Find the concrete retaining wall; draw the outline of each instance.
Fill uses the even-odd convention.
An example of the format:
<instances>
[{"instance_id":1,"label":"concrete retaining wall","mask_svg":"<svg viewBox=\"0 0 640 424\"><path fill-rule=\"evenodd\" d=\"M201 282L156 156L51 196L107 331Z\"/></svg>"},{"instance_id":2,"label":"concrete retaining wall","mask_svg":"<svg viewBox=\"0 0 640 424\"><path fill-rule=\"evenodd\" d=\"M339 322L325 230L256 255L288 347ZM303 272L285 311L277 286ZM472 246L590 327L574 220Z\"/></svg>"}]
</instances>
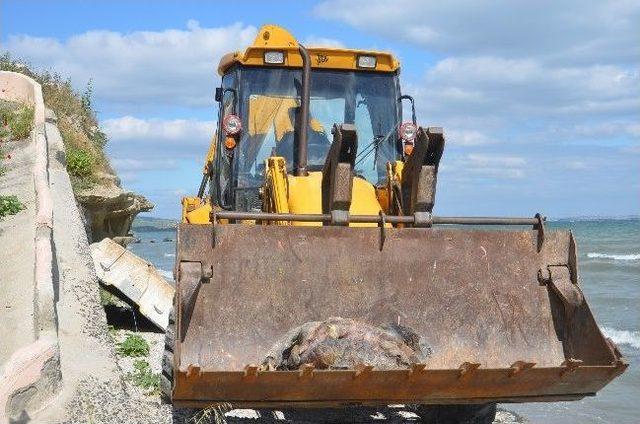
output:
<instances>
[{"instance_id":1,"label":"concrete retaining wall","mask_svg":"<svg viewBox=\"0 0 640 424\"><path fill-rule=\"evenodd\" d=\"M0 71L0 99L18 102L33 106L35 114L34 113L35 126L44 125L45 119L45 109L43 99L41 86L32 79L20 73L5 71Z\"/></svg>"},{"instance_id":2,"label":"concrete retaining wall","mask_svg":"<svg viewBox=\"0 0 640 424\"><path fill-rule=\"evenodd\" d=\"M15 351L2 368L0 379L0 421L11 419L23 419L38 408L55 393L59 385L60 379L55 303L54 257L53 234L53 206L49 182L47 144L45 129L45 111L41 87L38 83L22 74L2 71L0 75L0 98L29 105L34 108L34 127L31 134L31 142L35 144L35 156L33 172L36 202L35 227L34 278L34 318L32 323L23 323L27 326L32 325L36 341Z\"/></svg>"},{"instance_id":3,"label":"concrete retaining wall","mask_svg":"<svg viewBox=\"0 0 640 424\"><path fill-rule=\"evenodd\" d=\"M112 343L107 333L106 317L100 303L99 286L90 252L85 226L76 202L66 166L64 145L53 113L45 109L40 84L19 73L0 71L0 99L22 102L34 107L34 126L30 141L33 145L33 177L35 197L34 253L18 260L33 260L33 322L23 325L33 325L35 341L16 350L4 364L0 363L0 422L66 422L66 405L77 393L79 386L87 380L108 386L121 384Z\"/></svg>"}]
</instances>

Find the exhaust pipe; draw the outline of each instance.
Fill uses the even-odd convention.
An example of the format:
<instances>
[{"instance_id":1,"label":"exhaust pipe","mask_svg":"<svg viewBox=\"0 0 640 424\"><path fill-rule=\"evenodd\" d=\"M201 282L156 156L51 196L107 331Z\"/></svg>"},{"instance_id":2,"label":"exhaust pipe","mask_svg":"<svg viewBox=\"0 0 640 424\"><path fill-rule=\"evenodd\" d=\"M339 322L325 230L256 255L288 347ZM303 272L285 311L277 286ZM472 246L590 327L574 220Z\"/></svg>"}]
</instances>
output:
<instances>
[{"instance_id":1,"label":"exhaust pipe","mask_svg":"<svg viewBox=\"0 0 640 424\"><path fill-rule=\"evenodd\" d=\"M309 124L310 81L311 65L310 57L307 50L304 46L299 45L299 50L303 61L301 100L299 125L296 143L296 162L294 168L294 175L299 176L304 176L308 175L307 168L307 150L308 142L307 135Z\"/></svg>"}]
</instances>

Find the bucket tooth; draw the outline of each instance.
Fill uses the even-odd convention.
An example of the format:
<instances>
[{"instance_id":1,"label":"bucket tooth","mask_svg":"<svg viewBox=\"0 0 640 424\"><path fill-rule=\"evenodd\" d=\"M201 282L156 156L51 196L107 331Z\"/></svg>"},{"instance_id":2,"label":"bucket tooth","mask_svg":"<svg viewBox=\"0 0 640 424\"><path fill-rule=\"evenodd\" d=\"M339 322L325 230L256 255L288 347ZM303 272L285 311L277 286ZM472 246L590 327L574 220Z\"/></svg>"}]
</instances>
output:
<instances>
[{"instance_id":1,"label":"bucket tooth","mask_svg":"<svg viewBox=\"0 0 640 424\"><path fill-rule=\"evenodd\" d=\"M189 364L187 368L187 370L186 374L187 378L196 377L200 377L202 372L201 373L201 368L199 365L195 364Z\"/></svg>"},{"instance_id":2,"label":"bucket tooth","mask_svg":"<svg viewBox=\"0 0 640 424\"><path fill-rule=\"evenodd\" d=\"M467 377L480 367L481 363L468 362L464 362L464 363L460 365L459 370L458 378L462 378Z\"/></svg>"},{"instance_id":3,"label":"bucket tooth","mask_svg":"<svg viewBox=\"0 0 640 424\"><path fill-rule=\"evenodd\" d=\"M364 376L368 374L372 371L374 367L372 365L364 364L356 367L354 374L354 378L358 378Z\"/></svg>"},{"instance_id":4,"label":"bucket tooth","mask_svg":"<svg viewBox=\"0 0 640 424\"><path fill-rule=\"evenodd\" d=\"M566 360L561 364L563 368L564 367L560 374L561 377L566 375L575 371L583 364L583 360L577 360L573 358L570 358Z\"/></svg>"},{"instance_id":5,"label":"bucket tooth","mask_svg":"<svg viewBox=\"0 0 640 424\"><path fill-rule=\"evenodd\" d=\"M533 367L537 364L533 362L521 361L516 361L510 366L509 377L513 377L522 372L528 369L534 368Z\"/></svg>"},{"instance_id":6,"label":"bucket tooth","mask_svg":"<svg viewBox=\"0 0 640 424\"><path fill-rule=\"evenodd\" d=\"M413 363L415 364L411 364L411 366L408 370L408 377L413 377L418 375L424 371L426 367L426 364L422 363Z\"/></svg>"},{"instance_id":7,"label":"bucket tooth","mask_svg":"<svg viewBox=\"0 0 640 424\"><path fill-rule=\"evenodd\" d=\"M245 366L244 375L245 378L256 378L258 375L258 366L254 364L250 364Z\"/></svg>"},{"instance_id":8,"label":"bucket tooth","mask_svg":"<svg viewBox=\"0 0 640 424\"><path fill-rule=\"evenodd\" d=\"M312 378L315 368L313 365L309 364L304 364L300 367L299 372L299 378Z\"/></svg>"}]
</instances>

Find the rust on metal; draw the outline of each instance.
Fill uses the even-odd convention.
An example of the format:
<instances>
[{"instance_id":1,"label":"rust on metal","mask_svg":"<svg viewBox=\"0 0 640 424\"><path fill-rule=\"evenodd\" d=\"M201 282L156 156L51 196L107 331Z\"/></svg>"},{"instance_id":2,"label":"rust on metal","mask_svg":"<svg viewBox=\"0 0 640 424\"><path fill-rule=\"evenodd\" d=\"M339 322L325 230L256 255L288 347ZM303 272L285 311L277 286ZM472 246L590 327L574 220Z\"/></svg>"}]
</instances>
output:
<instances>
[{"instance_id":1,"label":"rust on metal","mask_svg":"<svg viewBox=\"0 0 640 424\"><path fill-rule=\"evenodd\" d=\"M198 377L201 375L201 369L199 366L194 364L187 365L187 369L186 374L187 378Z\"/></svg>"},{"instance_id":2,"label":"rust on metal","mask_svg":"<svg viewBox=\"0 0 640 424\"><path fill-rule=\"evenodd\" d=\"M355 369L353 377L356 378L367 375L368 374L372 371L374 367L371 365L364 364L366 365L363 365L359 366Z\"/></svg>"},{"instance_id":3,"label":"rust on metal","mask_svg":"<svg viewBox=\"0 0 640 424\"><path fill-rule=\"evenodd\" d=\"M459 378L463 378L469 375L479 368L481 365L480 363L470 362L463 362L458 369L459 370L458 377Z\"/></svg>"},{"instance_id":4,"label":"rust on metal","mask_svg":"<svg viewBox=\"0 0 640 424\"><path fill-rule=\"evenodd\" d=\"M256 378L258 375L258 371L259 367L256 365L250 364L245 367L244 376L248 378Z\"/></svg>"},{"instance_id":5,"label":"rust on metal","mask_svg":"<svg viewBox=\"0 0 640 424\"><path fill-rule=\"evenodd\" d=\"M312 378L315 368L313 365L309 364L303 364L299 371L299 377L302 378Z\"/></svg>"},{"instance_id":6,"label":"rust on metal","mask_svg":"<svg viewBox=\"0 0 640 424\"><path fill-rule=\"evenodd\" d=\"M563 368L560 374L561 377L566 375L567 374L575 372L577 369L583 365L583 361L572 358L567 358L562 364Z\"/></svg>"},{"instance_id":7,"label":"rust on metal","mask_svg":"<svg viewBox=\"0 0 640 424\"><path fill-rule=\"evenodd\" d=\"M380 229L333 226L305 227L230 224L216 226L216 244L212 250L212 226L181 224L178 231L178 329L173 400L177 406L196 407L226 400L238 407L315 406L337 406L350 404L523 402L571 400L594 394L624 370L620 353L603 337L586 302L576 302L571 312L565 308L560 292L538 281L538 271L558 264L563 278L576 286L575 242L570 232L546 230L541 250L538 249L538 229L509 231L463 230L456 228L385 228L384 250L380 250ZM355 376L357 370L323 370L303 368L293 371L262 371L257 368L245 369L245 364L261 364L274 343L289 331L307 322L325 320L330 317L353 318L375 327L395 323L411 328L433 352L424 363L386 371L373 368ZM199 378L187 378L189 363L201 366ZM180 308L192 309L188 315Z\"/></svg>"},{"instance_id":8,"label":"rust on metal","mask_svg":"<svg viewBox=\"0 0 640 424\"><path fill-rule=\"evenodd\" d=\"M536 364L533 362L519 361L514 362L510 367L510 372L508 376L513 377L519 374L523 371L533 368Z\"/></svg>"},{"instance_id":9,"label":"rust on metal","mask_svg":"<svg viewBox=\"0 0 640 424\"><path fill-rule=\"evenodd\" d=\"M411 365L411 366L408 370L408 376L410 377L414 377L418 375L424 371L426 367L426 364L422 363L416 363Z\"/></svg>"}]
</instances>

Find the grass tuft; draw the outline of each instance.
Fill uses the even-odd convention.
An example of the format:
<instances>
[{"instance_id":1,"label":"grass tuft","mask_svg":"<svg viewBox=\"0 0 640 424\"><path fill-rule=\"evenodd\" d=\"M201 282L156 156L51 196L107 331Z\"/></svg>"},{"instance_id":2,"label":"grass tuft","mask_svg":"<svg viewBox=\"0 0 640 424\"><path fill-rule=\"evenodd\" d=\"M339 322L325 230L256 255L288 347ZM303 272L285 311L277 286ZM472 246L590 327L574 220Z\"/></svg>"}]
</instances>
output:
<instances>
[{"instance_id":1,"label":"grass tuft","mask_svg":"<svg viewBox=\"0 0 640 424\"><path fill-rule=\"evenodd\" d=\"M69 173L73 176L83 179L85 179L93 174L94 160L90 153L83 149L69 148L66 155L66 166Z\"/></svg>"},{"instance_id":2,"label":"grass tuft","mask_svg":"<svg viewBox=\"0 0 640 424\"><path fill-rule=\"evenodd\" d=\"M125 339L125 340L119 343L116 349L119 354L123 356L134 357L145 357L149 354L150 348L147 342L140 336L136 334L128 334Z\"/></svg>"},{"instance_id":3,"label":"grass tuft","mask_svg":"<svg viewBox=\"0 0 640 424\"><path fill-rule=\"evenodd\" d=\"M30 135L34 122L34 107L23 107L13 114L13 119L9 120L8 125L13 138L20 140L26 138Z\"/></svg>"},{"instance_id":4,"label":"grass tuft","mask_svg":"<svg viewBox=\"0 0 640 424\"><path fill-rule=\"evenodd\" d=\"M148 390L147 395L155 395L160 393L160 374L152 372L149 363L145 360L136 360L133 365L134 367L134 372L128 374L128 378L133 382L133 384L144 389Z\"/></svg>"},{"instance_id":5,"label":"grass tuft","mask_svg":"<svg viewBox=\"0 0 640 424\"><path fill-rule=\"evenodd\" d=\"M26 208L18 199L14 194L9 196L0 196L0 219L1 219L9 215L14 215Z\"/></svg>"},{"instance_id":6,"label":"grass tuft","mask_svg":"<svg viewBox=\"0 0 640 424\"><path fill-rule=\"evenodd\" d=\"M30 135L34 122L34 110L32 107L22 106L17 103L3 102L0 106L0 139L4 139L21 140L26 138Z\"/></svg>"}]
</instances>

